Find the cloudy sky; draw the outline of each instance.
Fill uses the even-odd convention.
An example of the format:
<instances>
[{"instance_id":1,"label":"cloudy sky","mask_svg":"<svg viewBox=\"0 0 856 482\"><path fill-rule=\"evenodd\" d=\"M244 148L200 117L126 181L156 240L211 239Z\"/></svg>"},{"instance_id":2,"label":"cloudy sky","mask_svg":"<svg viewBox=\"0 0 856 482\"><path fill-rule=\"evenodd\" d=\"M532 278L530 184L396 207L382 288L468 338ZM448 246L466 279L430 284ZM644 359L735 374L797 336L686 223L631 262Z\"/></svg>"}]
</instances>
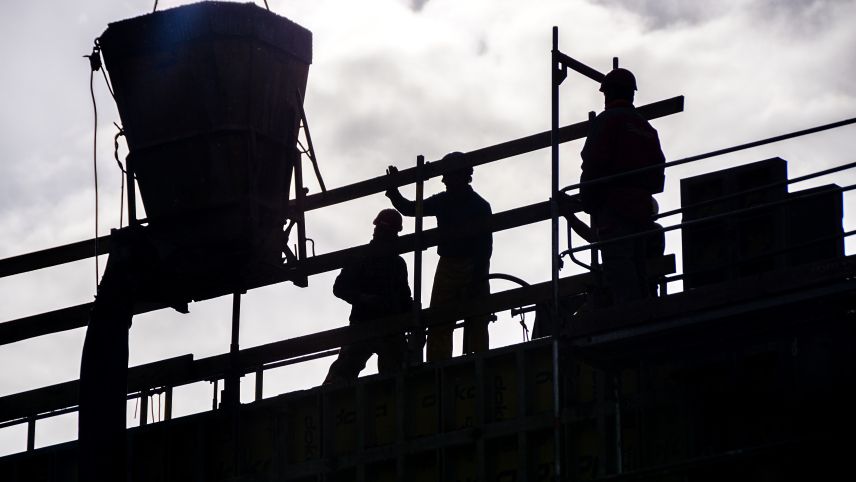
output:
<instances>
[{"instance_id":1,"label":"cloudy sky","mask_svg":"<svg viewBox=\"0 0 856 482\"><path fill-rule=\"evenodd\" d=\"M419 153L431 161L452 150L467 151L549 129L549 55L552 25L559 26L562 51L604 72L615 55L639 78L638 105L685 94L685 113L654 121L669 160L856 116L855 0L720 0L716 2L629 0L270 0L270 9L310 29L314 35L314 62L310 69L306 109L326 185L333 188L380 175L388 164L410 167ZM150 12L154 2L141 0L17 2L0 6L0 233L0 259L91 238L95 231L93 167L93 116L87 62L82 57L110 22ZM344 325L350 307L330 294L335 272L313 277L307 290L284 284L257 290L243 297L241 345L247 347ZM231 300L224 298L191 305L189 316L165 311L136 317L131 332L131 366L192 352L197 358L228 352ZM670 169L665 193L657 196L664 210L678 207L680 178L777 156L788 159L791 178L851 161L855 126ZM0 279L0 322L92 300L96 283L94 259ZM0 396L77 378L84 330L76 330L0 347ZM549 195L548 149L477 169L473 186L491 202L495 212L546 200ZM381 194L308 214L308 230L320 254L368 241L373 214L388 204ZM549 278L549 224L544 223L496 235L492 271L510 273L535 283ZM119 223L120 173L113 159L113 121L120 121L101 78L95 80L98 113L99 231L103 234ZM602 100L593 81L572 74L562 87L562 125L585 119L588 111L601 109ZM265 396L313 386L322 380L331 358L266 374ZM74 414L38 423L37 447L76 438ZM177 390L175 411L179 415L205 409L210 403L211 385L202 383ZM491 329L493 347L521 341L521 327L506 314ZM578 180L580 141L562 147L562 185ZM0 429L0 455L25 449L25 427ZM853 184L856 175L849 173L792 188L796 190L825 183ZM854 194L845 195L845 229L855 229ZM424 286L427 299L436 258L433 250L426 255ZM678 252L680 237L670 234L668 252ZM443 189L436 178L426 185L426 195ZM251 398L252 375L244 380L245 400ZM160 1L160 10L189 2ZM129 419L134 424L134 404L130 404ZM512 287L497 282L494 291Z\"/></svg>"}]
</instances>

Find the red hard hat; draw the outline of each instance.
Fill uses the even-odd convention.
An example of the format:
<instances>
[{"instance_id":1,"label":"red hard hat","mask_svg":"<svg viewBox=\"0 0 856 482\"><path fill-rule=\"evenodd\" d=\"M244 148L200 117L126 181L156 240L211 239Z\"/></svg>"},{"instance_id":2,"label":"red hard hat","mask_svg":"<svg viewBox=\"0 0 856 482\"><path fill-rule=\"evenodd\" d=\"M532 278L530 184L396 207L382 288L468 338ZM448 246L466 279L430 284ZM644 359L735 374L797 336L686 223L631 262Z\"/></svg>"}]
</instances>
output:
<instances>
[{"instance_id":1,"label":"red hard hat","mask_svg":"<svg viewBox=\"0 0 856 482\"><path fill-rule=\"evenodd\" d=\"M606 74L602 82L599 90L602 92L609 90L637 90L636 80L634 75L629 70L622 68L616 68Z\"/></svg>"},{"instance_id":2,"label":"red hard hat","mask_svg":"<svg viewBox=\"0 0 856 482\"><path fill-rule=\"evenodd\" d=\"M399 232L403 229L402 217L399 212L394 209L383 209L377 215L373 222L374 225L383 227Z\"/></svg>"}]
</instances>

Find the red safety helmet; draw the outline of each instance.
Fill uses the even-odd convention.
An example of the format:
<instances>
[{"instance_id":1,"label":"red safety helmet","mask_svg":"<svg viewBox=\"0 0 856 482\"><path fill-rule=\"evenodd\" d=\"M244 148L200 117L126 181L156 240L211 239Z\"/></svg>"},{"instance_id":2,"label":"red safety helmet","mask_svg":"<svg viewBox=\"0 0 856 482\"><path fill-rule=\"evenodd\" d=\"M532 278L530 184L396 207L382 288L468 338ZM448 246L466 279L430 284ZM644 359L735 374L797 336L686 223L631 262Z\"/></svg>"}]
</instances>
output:
<instances>
[{"instance_id":1,"label":"red safety helmet","mask_svg":"<svg viewBox=\"0 0 856 482\"><path fill-rule=\"evenodd\" d=\"M635 76L628 70L623 68L616 68L606 74L602 82L599 90L602 92L619 90L631 90L635 91L637 88Z\"/></svg>"},{"instance_id":2,"label":"red safety helmet","mask_svg":"<svg viewBox=\"0 0 856 482\"><path fill-rule=\"evenodd\" d=\"M394 209L387 208L380 211L373 222L374 225L390 229L396 232L402 231L403 227L403 222L401 214Z\"/></svg>"}]
</instances>

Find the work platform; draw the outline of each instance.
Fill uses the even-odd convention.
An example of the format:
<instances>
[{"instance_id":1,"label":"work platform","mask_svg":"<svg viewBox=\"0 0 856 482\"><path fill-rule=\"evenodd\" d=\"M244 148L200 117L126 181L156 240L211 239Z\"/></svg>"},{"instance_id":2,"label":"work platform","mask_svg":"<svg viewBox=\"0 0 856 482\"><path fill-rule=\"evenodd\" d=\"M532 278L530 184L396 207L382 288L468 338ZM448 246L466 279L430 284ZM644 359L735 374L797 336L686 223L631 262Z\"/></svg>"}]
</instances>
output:
<instances>
[{"instance_id":1,"label":"work platform","mask_svg":"<svg viewBox=\"0 0 856 482\"><path fill-rule=\"evenodd\" d=\"M555 442L561 447L559 462L565 480L664 480L673 481L744 480L789 480L835 467L835 459L818 466L810 454L834 455L842 446L838 441L854 427L848 395L856 359L856 255L778 271L570 318L560 339L538 339L476 355L415 367L397 376L368 376L349 384L325 386L131 429L128 436L131 480L271 480L318 481L552 480L556 469ZM0 458L0 471L8 481L76 481L76 446L73 442ZM559 397L553 398L554 367L559 367ZM559 420L555 418L554 399L560 401Z\"/></svg>"}]
</instances>

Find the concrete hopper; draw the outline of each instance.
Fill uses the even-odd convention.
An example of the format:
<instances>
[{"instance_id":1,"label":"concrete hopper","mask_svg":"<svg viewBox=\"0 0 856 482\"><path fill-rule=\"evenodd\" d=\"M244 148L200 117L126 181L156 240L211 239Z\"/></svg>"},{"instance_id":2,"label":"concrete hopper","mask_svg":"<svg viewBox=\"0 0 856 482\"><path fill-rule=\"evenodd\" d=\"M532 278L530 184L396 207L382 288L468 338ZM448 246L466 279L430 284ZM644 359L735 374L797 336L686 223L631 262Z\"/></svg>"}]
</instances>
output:
<instances>
[{"instance_id":1,"label":"concrete hopper","mask_svg":"<svg viewBox=\"0 0 856 482\"><path fill-rule=\"evenodd\" d=\"M265 269L281 266L282 228L286 220L292 169L298 155L296 148L301 106L311 57L311 31L251 3L203 2L148 14L110 24L99 40L130 150L128 162L136 177L147 218L148 236L154 240L165 275L192 286L188 290L196 300L245 285Z\"/></svg>"}]
</instances>

